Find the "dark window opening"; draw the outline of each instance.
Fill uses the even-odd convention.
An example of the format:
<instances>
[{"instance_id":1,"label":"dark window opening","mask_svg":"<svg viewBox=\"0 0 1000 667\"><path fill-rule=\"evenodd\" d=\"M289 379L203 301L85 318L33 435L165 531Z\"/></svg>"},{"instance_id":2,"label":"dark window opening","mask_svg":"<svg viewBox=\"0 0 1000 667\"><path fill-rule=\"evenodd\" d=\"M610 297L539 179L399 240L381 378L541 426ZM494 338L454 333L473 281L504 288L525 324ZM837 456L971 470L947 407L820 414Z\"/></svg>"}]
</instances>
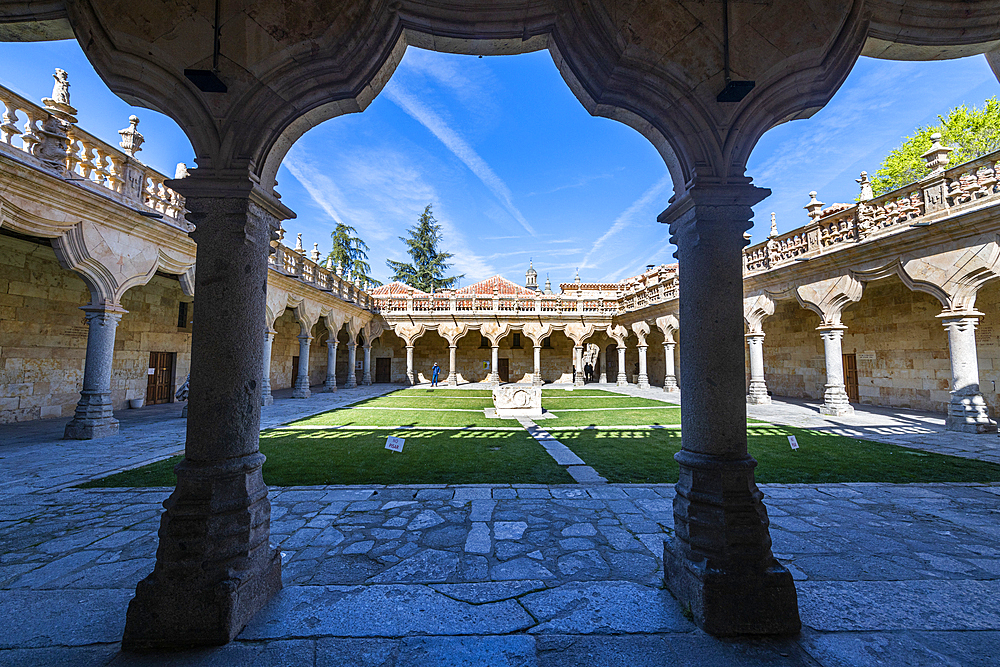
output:
<instances>
[{"instance_id":1,"label":"dark window opening","mask_svg":"<svg viewBox=\"0 0 1000 667\"><path fill-rule=\"evenodd\" d=\"M487 349L491 347L489 340L485 335L481 335L481 340L480 344L479 349Z\"/></svg>"},{"instance_id":2,"label":"dark window opening","mask_svg":"<svg viewBox=\"0 0 1000 667\"><path fill-rule=\"evenodd\" d=\"M542 346L543 349L552 349L552 346L550 337L547 337L543 339Z\"/></svg>"},{"instance_id":3,"label":"dark window opening","mask_svg":"<svg viewBox=\"0 0 1000 667\"><path fill-rule=\"evenodd\" d=\"M177 328L187 328L188 324L188 302L182 302L179 302L178 315L178 319Z\"/></svg>"},{"instance_id":4,"label":"dark window opening","mask_svg":"<svg viewBox=\"0 0 1000 667\"><path fill-rule=\"evenodd\" d=\"M522 349L521 333L513 333L513 339L511 349Z\"/></svg>"}]
</instances>

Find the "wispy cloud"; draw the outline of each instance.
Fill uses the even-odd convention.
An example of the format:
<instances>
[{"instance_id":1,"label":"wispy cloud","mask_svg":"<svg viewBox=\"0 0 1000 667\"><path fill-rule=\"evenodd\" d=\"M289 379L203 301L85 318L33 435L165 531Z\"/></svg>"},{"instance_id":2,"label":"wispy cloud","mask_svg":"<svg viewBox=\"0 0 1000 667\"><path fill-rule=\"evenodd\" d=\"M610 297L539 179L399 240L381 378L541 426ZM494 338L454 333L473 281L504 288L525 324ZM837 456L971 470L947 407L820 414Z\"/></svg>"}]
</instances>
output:
<instances>
[{"instance_id":1,"label":"wispy cloud","mask_svg":"<svg viewBox=\"0 0 1000 667\"><path fill-rule=\"evenodd\" d=\"M535 231L513 202L513 194L506 184L479 155L466 140L453 129L435 112L392 79L383 93L402 110L424 126L479 178L505 208L530 235L535 236Z\"/></svg>"},{"instance_id":2,"label":"wispy cloud","mask_svg":"<svg viewBox=\"0 0 1000 667\"><path fill-rule=\"evenodd\" d=\"M525 195L526 197L552 194L563 190L579 188L595 180L612 178L612 174L608 173L602 174L595 174L581 177L572 182L541 191L530 192Z\"/></svg>"},{"instance_id":3,"label":"wispy cloud","mask_svg":"<svg viewBox=\"0 0 1000 667\"><path fill-rule=\"evenodd\" d=\"M598 252L604 252L606 244L609 239L636 222L637 218L672 182L670 175L666 174L617 217L609 229L595 241L590 250L582 261L580 266L581 270L588 268L595 268L598 264L590 264L591 257Z\"/></svg>"}]
</instances>

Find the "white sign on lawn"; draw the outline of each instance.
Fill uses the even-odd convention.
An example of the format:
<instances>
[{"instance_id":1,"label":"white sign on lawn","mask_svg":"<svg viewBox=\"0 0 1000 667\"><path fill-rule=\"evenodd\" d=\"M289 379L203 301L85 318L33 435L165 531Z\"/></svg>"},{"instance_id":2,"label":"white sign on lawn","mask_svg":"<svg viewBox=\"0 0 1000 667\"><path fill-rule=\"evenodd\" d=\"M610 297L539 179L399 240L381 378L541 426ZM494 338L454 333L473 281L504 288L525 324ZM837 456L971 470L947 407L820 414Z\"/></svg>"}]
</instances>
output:
<instances>
[{"instance_id":1,"label":"white sign on lawn","mask_svg":"<svg viewBox=\"0 0 1000 667\"><path fill-rule=\"evenodd\" d=\"M388 437L387 439L385 448L397 452L401 452L403 448L405 440L401 438L395 437Z\"/></svg>"},{"instance_id":2,"label":"white sign on lawn","mask_svg":"<svg viewBox=\"0 0 1000 667\"><path fill-rule=\"evenodd\" d=\"M788 436L788 439L791 449L796 450L800 447L799 446L796 439L796 436Z\"/></svg>"}]
</instances>

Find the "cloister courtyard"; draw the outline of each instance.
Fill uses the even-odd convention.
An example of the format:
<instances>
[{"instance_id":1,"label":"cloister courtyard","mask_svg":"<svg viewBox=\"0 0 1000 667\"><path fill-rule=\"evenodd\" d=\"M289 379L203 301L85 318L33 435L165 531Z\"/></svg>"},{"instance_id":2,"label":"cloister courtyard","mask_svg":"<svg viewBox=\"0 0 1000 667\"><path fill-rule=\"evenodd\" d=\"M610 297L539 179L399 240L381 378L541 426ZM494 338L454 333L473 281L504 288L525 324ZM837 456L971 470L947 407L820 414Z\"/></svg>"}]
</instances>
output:
<instances>
[{"instance_id":1,"label":"cloister courtyard","mask_svg":"<svg viewBox=\"0 0 1000 667\"><path fill-rule=\"evenodd\" d=\"M995 508L1000 489L1000 449L996 438L945 430L943 415L860 406L852 416L824 417L809 402L781 401L747 408L750 453L762 463L758 482L767 504L774 553L795 577L803 633L768 639L716 639L702 632L663 585L663 542L673 534L674 454L679 448L680 394L606 384L545 386L542 405L551 417L532 421L485 418L484 409L492 405L488 386L472 383L453 388L362 386L295 400L283 389L262 413L261 448L272 507L271 542L280 549L284 587L234 641L225 647L149 655L119 652L127 604L153 564L161 504L171 491L185 426L177 402L120 412L121 433L100 443L61 440L58 425L48 420L0 426L0 495L6 509L0 527L0 611L6 619L0 652L3 665L217 665L764 665L991 664L1000 642L1000 615L995 604L1000 566ZM384 449L389 435L405 439L402 453Z\"/></svg>"}]
</instances>

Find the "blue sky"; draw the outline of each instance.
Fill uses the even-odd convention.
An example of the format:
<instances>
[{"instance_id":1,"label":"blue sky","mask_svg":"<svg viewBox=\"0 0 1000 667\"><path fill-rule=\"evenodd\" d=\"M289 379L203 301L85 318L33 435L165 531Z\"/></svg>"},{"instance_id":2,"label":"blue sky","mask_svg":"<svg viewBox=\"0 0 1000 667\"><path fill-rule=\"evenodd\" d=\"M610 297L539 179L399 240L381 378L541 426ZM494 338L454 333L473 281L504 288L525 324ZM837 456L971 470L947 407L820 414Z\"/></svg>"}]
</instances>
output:
<instances>
[{"instance_id":1,"label":"blue sky","mask_svg":"<svg viewBox=\"0 0 1000 667\"><path fill-rule=\"evenodd\" d=\"M439 54L410 48L387 87L364 113L340 117L311 130L290 151L278 175L279 193L299 217L285 223L289 246L300 231L307 249L317 242L325 255L336 220L354 226L369 245L374 278L389 279L385 259L407 260L401 237L429 202L445 233L442 248L455 254L453 273L465 273L464 285L497 273L521 283L530 257L542 281L550 274L553 284L570 281L578 268L584 281L614 281L638 273L647 265L674 261L667 228L654 220L672 194L672 184L659 155L641 135L619 122L591 117L571 94L546 51L518 56L485 58ZM812 118L775 127L762 138L751 157L747 173L774 194L755 208L754 243L766 237L772 210L782 232L806 223L807 192L815 189L826 204L854 200L860 170L874 171L882 157L904 137L957 104L980 104L1000 89L983 56L973 58L925 63L861 59L830 104ZM108 91L73 41L29 44L0 43L0 84L34 101L50 94L54 67L69 71L72 100L83 128L115 144L131 113L138 115L146 142L138 158L171 176L178 161L193 165L190 143L171 119L150 110L132 108Z\"/></svg>"}]
</instances>

